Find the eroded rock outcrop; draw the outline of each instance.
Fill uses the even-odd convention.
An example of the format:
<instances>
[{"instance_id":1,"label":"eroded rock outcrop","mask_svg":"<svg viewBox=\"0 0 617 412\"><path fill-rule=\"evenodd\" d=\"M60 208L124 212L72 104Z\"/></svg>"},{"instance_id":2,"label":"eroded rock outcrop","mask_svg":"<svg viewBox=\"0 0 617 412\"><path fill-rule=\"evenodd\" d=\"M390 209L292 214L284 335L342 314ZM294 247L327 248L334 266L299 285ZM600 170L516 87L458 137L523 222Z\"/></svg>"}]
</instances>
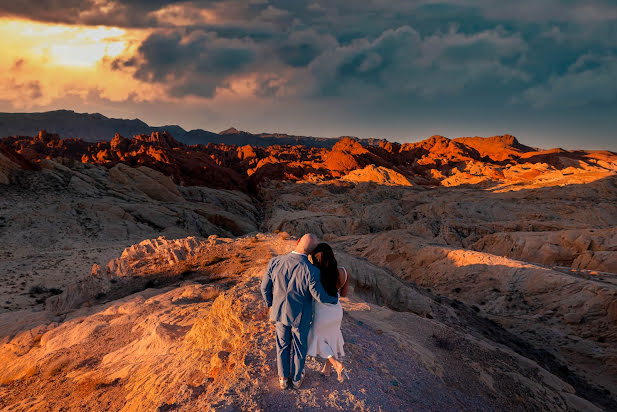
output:
<instances>
[{"instance_id":1,"label":"eroded rock outcrop","mask_svg":"<svg viewBox=\"0 0 617 412\"><path fill-rule=\"evenodd\" d=\"M556 355L598 385L605 385L615 391L611 378L617 365L617 336L614 332L617 326L617 279L611 274L603 276L592 275L588 272L555 270L490 254L435 245L423 239L402 231L392 231L375 235L340 238L334 243L349 253L367 258L376 265L387 267L398 277L430 290L441 296L446 296L473 306L481 313L542 348Z\"/></svg>"},{"instance_id":2,"label":"eroded rock outcrop","mask_svg":"<svg viewBox=\"0 0 617 412\"><path fill-rule=\"evenodd\" d=\"M371 164L362 169L353 170L341 178L341 180L356 183L366 183L371 182L379 185L392 186L410 186L413 184L405 176L393 170L380 166L375 166Z\"/></svg>"},{"instance_id":3,"label":"eroded rock outcrop","mask_svg":"<svg viewBox=\"0 0 617 412\"><path fill-rule=\"evenodd\" d=\"M266 205L265 227L270 231L281 230L297 235L310 231L326 236L342 236L352 234L366 234L395 229L406 229L427 240L458 247L474 248L474 244L486 236L501 233L526 232L553 232L586 230L592 228L597 231L609 229L617 225L617 178L609 177L588 184L509 191L478 190L471 188L426 188L420 184L410 187L370 185L355 185L345 182L321 182L309 184L276 183L264 188L262 198ZM507 256L503 247L497 253Z\"/></svg>"},{"instance_id":4,"label":"eroded rock outcrop","mask_svg":"<svg viewBox=\"0 0 617 412\"><path fill-rule=\"evenodd\" d=\"M558 265L571 266L577 269L585 269L617 273L617 229L611 228L609 229L584 229L544 232L526 232L498 233L486 236L472 245L473 249L525 261L540 263L546 265Z\"/></svg>"},{"instance_id":5,"label":"eroded rock outcrop","mask_svg":"<svg viewBox=\"0 0 617 412\"><path fill-rule=\"evenodd\" d=\"M242 192L193 186L177 186L169 177L145 166L133 168L120 163L110 169L98 165L78 163L66 165L50 158L39 161L40 171L19 170L12 172L10 185L2 185L0 199L0 258L1 262L0 281L5 296L0 312L42 307L48 299L63 291L69 292L71 296L79 296L83 286L70 286L79 290L70 291L68 285L83 279L93 265L105 266L110 259L128 246L139 242L145 238L155 238L162 235L171 238L214 235L235 236L257 231L259 214L253 200ZM68 308L82 302L78 297ZM55 308L60 311L65 307L64 303Z\"/></svg>"},{"instance_id":6,"label":"eroded rock outcrop","mask_svg":"<svg viewBox=\"0 0 617 412\"><path fill-rule=\"evenodd\" d=\"M21 156L0 142L0 184L7 184L11 183L11 176L15 171L24 170L37 170L36 165L33 165Z\"/></svg>"},{"instance_id":7,"label":"eroded rock outcrop","mask_svg":"<svg viewBox=\"0 0 617 412\"><path fill-rule=\"evenodd\" d=\"M10 183L9 177L10 173L14 170L18 170L19 166L4 155L0 151L0 184L6 184Z\"/></svg>"},{"instance_id":8,"label":"eroded rock outcrop","mask_svg":"<svg viewBox=\"0 0 617 412\"><path fill-rule=\"evenodd\" d=\"M513 135L504 135L502 136L494 136L486 138L480 137L463 137L455 139L456 142L462 143L477 150L480 155L484 157L486 156L497 161L501 161L518 157L525 153L533 152L538 150L522 144Z\"/></svg>"},{"instance_id":9,"label":"eroded rock outcrop","mask_svg":"<svg viewBox=\"0 0 617 412\"><path fill-rule=\"evenodd\" d=\"M149 167L171 177L176 184L253 191L269 180L314 181L332 180L367 167L383 172L384 167L402 175L395 180L406 179L420 184L449 186L478 185L485 187L499 187L504 190L586 183L617 173L617 155L610 152L591 151L537 150L524 145L510 135L502 136L449 139L442 136L433 136L420 142L400 144L382 141L377 145L363 145L356 139L343 137L331 148L296 146L236 147L224 143L188 146L177 141L165 131L127 138L117 135L110 141L86 142L79 139L61 139L57 136L41 131L37 137L11 137L2 139L4 147L35 165L42 159L61 159L65 162L79 162L99 164L110 167L120 164ZM227 131L222 135L244 133Z\"/></svg>"}]
</instances>

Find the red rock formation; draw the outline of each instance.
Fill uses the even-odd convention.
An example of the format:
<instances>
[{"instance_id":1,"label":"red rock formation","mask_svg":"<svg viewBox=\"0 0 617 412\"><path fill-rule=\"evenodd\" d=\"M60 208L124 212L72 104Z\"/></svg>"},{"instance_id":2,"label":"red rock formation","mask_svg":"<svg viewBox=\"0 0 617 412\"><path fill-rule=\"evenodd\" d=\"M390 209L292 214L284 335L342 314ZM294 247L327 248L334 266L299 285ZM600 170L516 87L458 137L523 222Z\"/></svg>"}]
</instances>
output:
<instances>
[{"instance_id":1,"label":"red rock formation","mask_svg":"<svg viewBox=\"0 0 617 412\"><path fill-rule=\"evenodd\" d=\"M441 184L449 186L463 184L507 184L521 182L536 184L546 175L554 182L580 172L588 180L617 171L617 154L609 152L566 151L562 149L539 151L519 143L515 137L508 135L485 138L478 137L451 139L436 135L420 142L403 144L381 141L379 145L365 146L353 138L344 137L330 149L313 147L276 145L267 147L237 146L222 144L215 144L187 146L179 142L166 132L158 132L126 138L116 134L111 141L87 142L80 139L62 139L43 130L35 137L9 137L0 140L3 153L9 158L14 157L32 167L44 158L99 164L110 168L119 163L135 166L147 166L171 177L177 184L205 186L245 191L254 190L267 180L324 180L340 178L350 172L370 165L389 169L418 184ZM222 134L243 133L230 128Z\"/></svg>"},{"instance_id":2,"label":"red rock formation","mask_svg":"<svg viewBox=\"0 0 617 412\"><path fill-rule=\"evenodd\" d=\"M513 136L507 134L502 136L495 136L486 138L480 137L462 137L453 140L464 144L478 151L482 157L487 156L493 160L498 161L519 157L524 153L531 152L536 149L520 144L517 139Z\"/></svg>"},{"instance_id":3,"label":"red rock formation","mask_svg":"<svg viewBox=\"0 0 617 412\"><path fill-rule=\"evenodd\" d=\"M38 165L29 161L21 155L13 150L7 145L0 141L0 155L2 155L9 159L12 162L18 165L21 169L28 170L37 170L39 169Z\"/></svg>"}]
</instances>

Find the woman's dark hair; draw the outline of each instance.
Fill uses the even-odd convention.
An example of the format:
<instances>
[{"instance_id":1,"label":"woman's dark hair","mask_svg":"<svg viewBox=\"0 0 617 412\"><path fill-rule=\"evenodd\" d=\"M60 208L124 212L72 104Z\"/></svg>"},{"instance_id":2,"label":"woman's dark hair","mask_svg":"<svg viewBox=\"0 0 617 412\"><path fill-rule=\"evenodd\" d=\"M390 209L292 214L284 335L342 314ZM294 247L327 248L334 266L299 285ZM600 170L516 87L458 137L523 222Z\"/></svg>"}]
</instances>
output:
<instances>
[{"instance_id":1,"label":"woman's dark hair","mask_svg":"<svg viewBox=\"0 0 617 412\"><path fill-rule=\"evenodd\" d=\"M321 275L321 282L327 293L331 296L337 296L338 291L337 287L338 275L338 266L332 249L327 243L319 243L315 248L312 254L314 264L320 269Z\"/></svg>"}]
</instances>

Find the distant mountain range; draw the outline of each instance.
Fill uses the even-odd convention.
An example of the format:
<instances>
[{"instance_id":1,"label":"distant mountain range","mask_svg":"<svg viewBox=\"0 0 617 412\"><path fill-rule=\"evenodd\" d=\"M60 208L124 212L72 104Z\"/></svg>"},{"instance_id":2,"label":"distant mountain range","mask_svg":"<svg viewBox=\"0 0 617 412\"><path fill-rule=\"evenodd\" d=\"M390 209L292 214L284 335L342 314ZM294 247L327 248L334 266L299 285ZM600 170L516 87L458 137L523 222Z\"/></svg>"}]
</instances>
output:
<instances>
[{"instance_id":1,"label":"distant mountain range","mask_svg":"<svg viewBox=\"0 0 617 412\"><path fill-rule=\"evenodd\" d=\"M74 137L89 141L111 140L117 132L124 137L131 137L135 135L166 131L176 139L188 145L214 143L222 143L241 146L246 145L259 146L263 147L273 145L302 145L310 147L319 147L330 148L341 138L331 138L289 135L280 133L263 133L255 134L238 130L232 127L219 133L198 129L187 131L178 125L154 126L149 125L139 119L124 119L110 118L98 113L77 113L71 110L58 110L49 112L31 113L0 113L0 137L15 136L35 136L41 130L57 134L63 138ZM384 139L362 139L352 138L364 145L377 145Z\"/></svg>"}]
</instances>

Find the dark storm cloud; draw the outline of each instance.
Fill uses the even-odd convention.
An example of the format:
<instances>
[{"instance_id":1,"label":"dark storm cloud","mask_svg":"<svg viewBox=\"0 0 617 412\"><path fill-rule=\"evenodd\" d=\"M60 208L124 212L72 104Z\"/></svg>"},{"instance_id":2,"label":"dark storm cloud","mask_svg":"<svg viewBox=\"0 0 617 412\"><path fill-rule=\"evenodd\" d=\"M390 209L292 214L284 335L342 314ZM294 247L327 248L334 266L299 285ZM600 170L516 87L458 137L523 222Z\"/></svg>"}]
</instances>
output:
<instances>
[{"instance_id":1,"label":"dark storm cloud","mask_svg":"<svg viewBox=\"0 0 617 412\"><path fill-rule=\"evenodd\" d=\"M339 47L319 57L309 68L316 80L317 92L328 95L350 94L356 91L362 94L369 92L428 97L443 94L450 95L475 85L481 87L482 83L490 79L498 79L503 82L524 81L529 77L521 67L520 61L527 46L519 36L498 30L482 32L474 35L469 35L453 32L422 38L412 27L404 26L394 30L387 30L378 38L373 41L357 41L351 45Z\"/></svg>"},{"instance_id":2,"label":"dark storm cloud","mask_svg":"<svg viewBox=\"0 0 617 412\"><path fill-rule=\"evenodd\" d=\"M600 56L589 54L580 57L575 63L570 66L564 74L551 76L546 82L523 91L523 98L534 107L543 108L548 106L559 107L580 107L593 103L608 103L617 101L617 56L613 55Z\"/></svg>"},{"instance_id":3,"label":"dark storm cloud","mask_svg":"<svg viewBox=\"0 0 617 412\"><path fill-rule=\"evenodd\" d=\"M0 2L0 15L20 17L44 22L74 24L100 24L127 25L132 13L127 13L126 8L118 4L111 8L106 8L104 3L93 0L22 0L20 1L4 1Z\"/></svg>"},{"instance_id":4,"label":"dark storm cloud","mask_svg":"<svg viewBox=\"0 0 617 412\"><path fill-rule=\"evenodd\" d=\"M330 35L320 35L310 28L309 30L295 31L291 32L287 38L280 41L280 46L275 46L278 55L284 63L294 67L301 67L306 66L318 56L322 54L325 50L331 49L337 45L336 40Z\"/></svg>"},{"instance_id":5,"label":"dark storm cloud","mask_svg":"<svg viewBox=\"0 0 617 412\"><path fill-rule=\"evenodd\" d=\"M187 32L181 31L155 33L148 37L139 47L137 55L126 60L118 59L112 62L112 68L119 70L126 68L135 68L135 77L146 82L161 82L169 86L170 94L174 96L194 95L208 97L212 96L217 86L225 86L229 76L242 72L255 61L256 57L255 45L250 41L219 38L215 33L198 31Z\"/></svg>"},{"instance_id":6,"label":"dark storm cloud","mask_svg":"<svg viewBox=\"0 0 617 412\"><path fill-rule=\"evenodd\" d=\"M31 0L9 1L2 0L0 4L0 16L12 16L25 18L43 22L92 25L105 25L121 27L146 27L158 25L157 19L149 13L170 5L189 3L184 0L71 0ZM198 3L204 7L218 3L215 1L208 1L202 0Z\"/></svg>"},{"instance_id":7,"label":"dark storm cloud","mask_svg":"<svg viewBox=\"0 0 617 412\"><path fill-rule=\"evenodd\" d=\"M166 84L173 96L194 95L210 97L218 87L226 87L233 76L249 72L259 74L257 95L274 96L285 90L296 98L334 96L378 96L381 101L388 98L407 104L421 105L425 100L446 97L453 104L481 104L498 100L513 105L531 105L537 108L582 107L588 104L616 102L615 81L617 46L617 4L612 0L520 0L516 2L496 2L492 0L415 0L411 1L387 0L207 0L184 1L163 0L25 0L17 2L0 1L0 14L27 17L35 20L82 24L104 24L125 27L149 27L154 31L139 48L135 56L126 56L110 63L115 70L131 70L138 79ZM178 28L168 14L171 6L177 15L190 23ZM214 16L213 22L196 19L199 10L206 10Z\"/></svg>"}]
</instances>

